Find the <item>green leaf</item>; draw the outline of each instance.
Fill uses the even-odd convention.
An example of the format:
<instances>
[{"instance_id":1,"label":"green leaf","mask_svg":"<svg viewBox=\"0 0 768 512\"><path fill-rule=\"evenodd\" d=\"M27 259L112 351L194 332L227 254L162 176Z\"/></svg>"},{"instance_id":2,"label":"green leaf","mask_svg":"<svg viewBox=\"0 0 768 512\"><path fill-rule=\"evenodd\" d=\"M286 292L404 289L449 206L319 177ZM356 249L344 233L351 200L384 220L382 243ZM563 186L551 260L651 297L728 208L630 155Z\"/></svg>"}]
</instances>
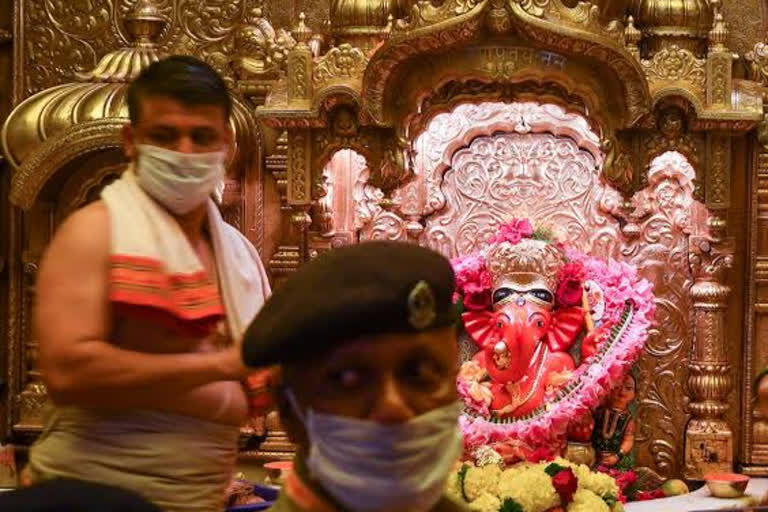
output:
<instances>
[{"instance_id":1,"label":"green leaf","mask_svg":"<svg viewBox=\"0 0 768 512\"><path fill-rule=\"evenodd\" d=\"M522 506L513 499L508 498L503 501L501 508L500 506L499 512L524 512Z\"/></svg>"},{"instance_id":2,"label":"green leaf","mask_svg":"<svg viewBox=\"0 0 768 512\"><path fill-rule=\"evenodd\" d=\"M531 238L535 240L543 241L548 242L552 241L553 235L552 229L548 227L537 227L533 233Z\"/></svg>"},{"instance_id":3,"label":"green leaf","mask_svg":"<svg viewBox=\"0 0 768 512\"><path fill-rule=\"evenodd\" d=\"M546 467L545 472L551 477L553 477L559 473L567 468L556 463L551 463Z\"/></svg>"},{"instance_id":4,"label":"green leaf","mask_svg":"<svg viewBox=\"0 0 768 512\"><path fill-rule=\"evenodd\" d=\"M618 498L616 496L612 495L608 495L604 497L603 498L604 502L611 508L618 502Z\"/></svg>"}]
</instances>

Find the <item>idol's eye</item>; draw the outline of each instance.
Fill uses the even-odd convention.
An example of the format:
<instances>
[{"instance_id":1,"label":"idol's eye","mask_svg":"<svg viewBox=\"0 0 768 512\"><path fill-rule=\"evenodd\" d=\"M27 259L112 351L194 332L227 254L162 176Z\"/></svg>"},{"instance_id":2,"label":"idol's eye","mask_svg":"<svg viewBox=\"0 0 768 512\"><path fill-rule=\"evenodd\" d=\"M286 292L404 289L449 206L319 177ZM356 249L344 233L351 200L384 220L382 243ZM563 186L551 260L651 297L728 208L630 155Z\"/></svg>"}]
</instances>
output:
<instances>
[{"instance_id":1,"label":"idol's eye","mask_svg":"<svg viewBox=\"0 0 768 512\"><path fill-rule=\"evenodd\" d=\"M554 299L553 295L548 290L542 289L535 289L527 292L530 295L542 301L549 303L553 303Z\"/></svg>"},{"instance_id":2,"label":"idol's eye","mask_svg":"<svg viewBox=\"0 0 768 512\"><path fill-rule=\"evenodd\" d=\"M511 319L504 313L499 313L496 318L496 326L497 328L501 328L507 325L511 322Z\"/></svg>"},{"instance_id":3,"label":"idol's eye","mask_svg":"<svg viewBox=\"0 0 768 512\"><path fill-rule=\"evenodd\" d=\"M529 325L533 325L539 328L542 328L546 326L546 318L542 314L538 313L533 313L529 318Z\"/></svg>"}]
</instances>

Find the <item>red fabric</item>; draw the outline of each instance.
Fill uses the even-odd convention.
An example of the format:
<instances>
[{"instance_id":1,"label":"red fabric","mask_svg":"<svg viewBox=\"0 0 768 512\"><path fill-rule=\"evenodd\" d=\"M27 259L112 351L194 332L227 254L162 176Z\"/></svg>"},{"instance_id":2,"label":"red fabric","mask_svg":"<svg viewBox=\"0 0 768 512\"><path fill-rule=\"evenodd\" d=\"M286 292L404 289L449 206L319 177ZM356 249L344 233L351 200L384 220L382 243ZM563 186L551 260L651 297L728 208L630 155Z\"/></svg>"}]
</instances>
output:
<instances>
[{"instance_id":1,"label":"red fabric","mask_svg":"<svg viewBox=\"0 0 768 512\"><path fill-rule=\"evenodd\" d=\"M110 255L110 288L109 297L112 302L135 306L141 306L159 309L186 321L195 321L214 316L223 318L225 313L218 288L206 272L197 272L189 274L170 274L166 273L161 262L146 258L121 255Z\"/></svg>"},{"instance_id":2,"label":"red fabric","mask_svg":"<svg viewBox=\"0 0 768 512\"><path fill-rule=\"evenodd\" d=\"M274 408L274 401L271 394L270 389L273 373L273 369L264 369L256 372L247 377L244 383L248 397L250 411L252 416L264 416Z\"/></svg>"}]
</instances>

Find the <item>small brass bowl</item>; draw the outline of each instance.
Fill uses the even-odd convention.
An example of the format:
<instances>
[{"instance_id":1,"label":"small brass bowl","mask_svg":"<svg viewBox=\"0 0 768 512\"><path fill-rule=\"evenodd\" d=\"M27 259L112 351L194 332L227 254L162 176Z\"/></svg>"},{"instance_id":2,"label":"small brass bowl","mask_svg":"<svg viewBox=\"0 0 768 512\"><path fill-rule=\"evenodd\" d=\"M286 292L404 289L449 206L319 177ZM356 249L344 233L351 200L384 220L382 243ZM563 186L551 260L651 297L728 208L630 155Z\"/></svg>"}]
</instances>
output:
<instances>
[{"instance_id":1,"label":"small brass bowl","mask_svg":"<svg viewBox=\"0 0 768 512\"><path fill-rule=\"evenodd\" d=\"M292 461L278 461L265 464L263 465L267 473L267 480L264 482L270 485L275 485L280 486L284 485L287 474L293 469L293 465Z\"/></svg>"},{"instance_id":2,"label":"small brass bowl","mask_svg":"<svg viewBox=\"0 0 768 512\"><path fill-rule=\"evenodd\" d=\"M750 478L745 475L730 473L712 473L704 476L704 479L713 497L733 499L738 498L743 496L749 482Z\"/></svg>"}]
</instances>

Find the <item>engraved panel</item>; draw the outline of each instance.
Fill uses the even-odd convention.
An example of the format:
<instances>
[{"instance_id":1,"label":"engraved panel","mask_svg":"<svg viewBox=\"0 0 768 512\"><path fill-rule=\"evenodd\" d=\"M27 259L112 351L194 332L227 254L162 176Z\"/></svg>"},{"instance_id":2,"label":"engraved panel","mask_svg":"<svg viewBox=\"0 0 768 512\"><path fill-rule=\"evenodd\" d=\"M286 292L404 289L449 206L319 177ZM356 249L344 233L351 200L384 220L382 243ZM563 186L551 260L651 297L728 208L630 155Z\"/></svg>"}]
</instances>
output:
<instances>
[{"instance_id":1,"label":"engraved panel","mask_svg":"<svg viewBox=\"0 0 768 512\"><path fill-rule=\"evenodd\" d=\"M23 68L25 72L24 95L28 96L50 87L73 81L76 73L91 70L104 54L128 43L121 20L134 4L136 0L92 0L82 1L60 0L18 0L25 2L24 16L25 47ZM183 53L195 55L205 60L225 76L230 74L229 62L234 52L234 31L245 17L248 2L244 0L153 0L170 22L160 41L164 53Z\"/></svg>"},{"instance_id":2,"label":"engraved panel","mask_svg":"<svg viewBox=\"0 0 768 512\"><path fill-rule=\"evenodd\" d=\"M441 121L435 118L423 140L430 140L430 145L417 145L417 180L394 193L395 202L404 201L412 211L414 193L419 197L426 227L419 241L450 256L472 253L500 222L514 216L530 216L540 224L551 224L560 235L579 248L601 256L628 261L637 265L641 274L655 284L658 318L639 366L638 462L668 476L681 473L686 414L686 384L688 360L692 345L690 287L693 281L688 261L690 233L694 227L706 226L706 209L694 199L695 171L682 154L667 152L653 161L648 176L648 186L633 197L631 209L623 208L620 194L600 180L602 155L594 156L590 143L598 139L588 126L574 120L549 123L542 114L537 122L532 106L526 116L519 117L518 129L513 125L499 133L471 137L481 127L485 127L503 105L485 106L498 111L478 112L475 105L471 121L461 106ZM443 149L456 147L446 171L436 172L444 163ZM401 225L391 224L392 233ZM570 123L571 132L562 131Z\"/></svg>"}]
</instances>

